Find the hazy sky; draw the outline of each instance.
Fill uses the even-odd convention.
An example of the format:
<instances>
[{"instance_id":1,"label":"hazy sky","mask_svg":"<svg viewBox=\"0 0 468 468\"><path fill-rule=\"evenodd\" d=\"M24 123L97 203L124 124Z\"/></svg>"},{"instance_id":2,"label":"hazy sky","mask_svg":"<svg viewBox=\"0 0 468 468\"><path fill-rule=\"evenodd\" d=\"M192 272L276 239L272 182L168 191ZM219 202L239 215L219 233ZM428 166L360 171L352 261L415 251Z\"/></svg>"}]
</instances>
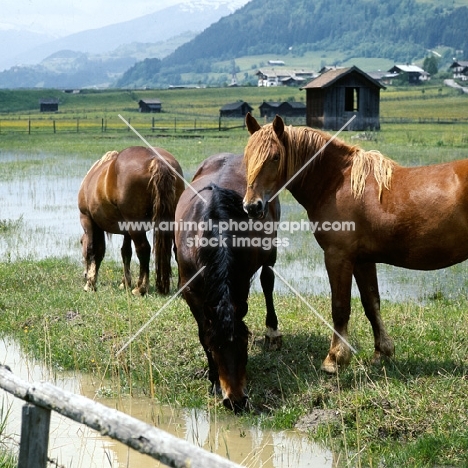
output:
<instances>
[{"instance_id":1,"label":"hazy sky","mask_svg":"<svg viewBox=\"0 0 468 468\"><path fill-rule=\"evenodd\" d=\"M31 30L64 35L83 30L96 28L117 22L121 22L151 13L172 5L180 3L187 3L191 0L48 0L1 0L0 13L0 28L4 29L13 26L25 27ZM217 0L195 0L200 3L217 3ZM248 2L240 0L235 2L242 4Z\"/></svg>"}]
</instances>

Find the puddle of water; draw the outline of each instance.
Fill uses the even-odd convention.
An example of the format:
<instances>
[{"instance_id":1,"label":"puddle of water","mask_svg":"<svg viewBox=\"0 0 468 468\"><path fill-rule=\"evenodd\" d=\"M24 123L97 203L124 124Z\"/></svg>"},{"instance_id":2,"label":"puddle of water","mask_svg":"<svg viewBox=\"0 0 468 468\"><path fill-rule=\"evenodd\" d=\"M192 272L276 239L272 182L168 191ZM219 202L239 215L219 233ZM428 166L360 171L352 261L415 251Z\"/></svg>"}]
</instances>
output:
<instances>
[{"instance_id":1,"label":"puddle of water","mask_svg":"<svg viewBox=\"0 0 468 468\"><path fill-rule=\"evenodd\" d=\"M254 427L246 427L241 425L235 416L210 414L203 410L188 410L176 411L168 407L158 405L148 398L126 398L100 398L100 403L124 412L205 449L252 468L280 468L331 467L333 462L332 454L312 443L305 436L293 431L274 432ZM49 446L49 457L55 460L62 466L78 468L126 467L130 468L163 466L158 462L88 428L52 412ZM28 359L14 342L0 339L0 363L9 365L15 375L29 381L47 380L64 389L94 399L100 383L91 376L77 373L54 374L45 366ZM22 401L0 389L0 395L4 407L10 407L10 414L7 420L7 434L12 434L17 447L19 441Z\"/></svg>"},{"instance_id":2,"label":"puddle of water","mask_svg":"<svg viewBox=\"0 0 468 468\"><path fill-rule=\"evenodd\" d=\"M69 257L81 263L82 257L80 239L83 232L79 220L79 212L77 204L77 197L82 178L74 176L69 177L46 174L37 174L30 177L21 177L6 181L0 179L0 219L19 223L19 229L12 235L0 236L0 261L8 260L13 261L22 258L42 259L48 257ZM107 240L106 258L120 260L121 236L114 236Z\"/></svg>"}]
</instances>

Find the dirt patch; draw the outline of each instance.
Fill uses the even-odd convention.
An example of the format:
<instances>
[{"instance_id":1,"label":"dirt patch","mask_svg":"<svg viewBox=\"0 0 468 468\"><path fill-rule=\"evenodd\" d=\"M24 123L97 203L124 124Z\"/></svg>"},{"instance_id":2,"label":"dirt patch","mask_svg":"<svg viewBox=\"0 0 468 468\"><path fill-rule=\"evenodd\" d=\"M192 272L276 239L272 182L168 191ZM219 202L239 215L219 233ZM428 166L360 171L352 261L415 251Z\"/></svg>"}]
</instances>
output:
<instances>
[{"instance_id":1,"label":"dirt patch","mask_svg":"<svg viewBox=\"0 0 468 468\"><path fill-rule=\"evenodd\" d=\"M339 412L335 410L331 409L320 409L316 408L310 413L300 418L298 422L296 423L295 428L300 431L307 432L312 432L316 431L319 425L326 424L331 424L339 422Z\"/></svg>"}]
</instances>

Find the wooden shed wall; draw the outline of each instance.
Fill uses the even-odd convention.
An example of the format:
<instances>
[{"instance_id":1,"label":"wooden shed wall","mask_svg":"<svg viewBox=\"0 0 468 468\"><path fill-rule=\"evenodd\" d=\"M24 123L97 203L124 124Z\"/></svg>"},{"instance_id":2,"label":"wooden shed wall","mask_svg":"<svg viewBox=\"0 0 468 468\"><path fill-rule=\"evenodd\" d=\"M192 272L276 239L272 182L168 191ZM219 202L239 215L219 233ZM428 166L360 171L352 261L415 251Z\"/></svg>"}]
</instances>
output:
<instances>
[{"instance_id":1,"label":"wooden shed wall","mask_svg":"<svg viewBox=\"0 0 468 468\"><path fill-rule=\"evenodd\" d=\"M329 130L339 130L353 115L357 116L347 128L349 130L367 130L371 129L376 130L380 129L380 122L379 118L380 106L380 89L375 86L370 86L358 74L352 74L344 77L332 86L321 88L312 88L307 90L307 125L312 127L321 128ZM358 106L357 110L346 110L346 88L353 88L357 90Z\"/></svg>"}]
</instances>

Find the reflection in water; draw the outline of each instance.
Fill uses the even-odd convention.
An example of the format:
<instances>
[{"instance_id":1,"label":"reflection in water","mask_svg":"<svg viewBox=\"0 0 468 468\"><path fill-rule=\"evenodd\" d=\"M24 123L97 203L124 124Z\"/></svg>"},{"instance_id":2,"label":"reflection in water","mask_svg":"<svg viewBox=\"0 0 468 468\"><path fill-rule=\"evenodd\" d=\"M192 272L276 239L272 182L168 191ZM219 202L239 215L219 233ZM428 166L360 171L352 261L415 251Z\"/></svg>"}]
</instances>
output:
<instances>
[{"instance_id":1,"label":"reflection in water","mask_svg":"<svg viewBox=\"0 0 468 468\"><path fill-rule=\"evenodd\" d=\"M162 406L147 398L124 397L115 399L109 398L100 399L101 403L124 412L201 447L249 467L275 468L332 467L332 455L310 442L307 438L293 431L274 432L254 427L242 426L236 417L224 414L220 415L202 410L186 410L176 411L166 406ZM77 468L127 467L132 468L163 466L160 463L90 429L52 412L49 448L49 457L55 460L62 466ZM90 375L65 373L61 374L53 373L46 367L26 358L14 342L0 339L0 363L8 365L17 376L29 381L46 380L69 391L82 394L94 399L100 383ZM11 405L11 410L7 422L7 434L15 434L16 445L19 440L22 401L1 390L0 397L6 407Z\"/></svg>"}]
</instances>

